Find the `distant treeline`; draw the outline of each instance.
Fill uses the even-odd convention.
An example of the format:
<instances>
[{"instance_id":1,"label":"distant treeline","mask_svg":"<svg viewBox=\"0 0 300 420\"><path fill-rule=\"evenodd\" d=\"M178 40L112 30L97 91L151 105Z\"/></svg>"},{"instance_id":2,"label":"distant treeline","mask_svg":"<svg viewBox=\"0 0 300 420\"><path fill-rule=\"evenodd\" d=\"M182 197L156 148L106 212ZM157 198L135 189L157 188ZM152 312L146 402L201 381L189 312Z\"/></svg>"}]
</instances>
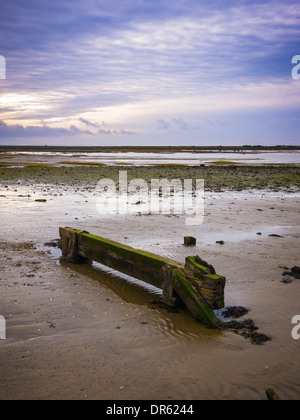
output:
<instances>
[{"instance_id":1,"label":"distant treeline","mask_svg":"<svg viewBox=\"0 0 300 420\"><path fill-rule=\"evenodd\" d=\"M287 151L300 150L300 146L289 146L285 145L269 146L256 145L256 146L247 145L239 146L14 146L16 145L8 146L9 145L0 146L0 152L8 152L12 151L27 152L78 152L82 153L99 152L143 152L154 153L152 152L160 153L191 152L241 152L249 150L252 151Z\"/></svg>"}]
</instances>

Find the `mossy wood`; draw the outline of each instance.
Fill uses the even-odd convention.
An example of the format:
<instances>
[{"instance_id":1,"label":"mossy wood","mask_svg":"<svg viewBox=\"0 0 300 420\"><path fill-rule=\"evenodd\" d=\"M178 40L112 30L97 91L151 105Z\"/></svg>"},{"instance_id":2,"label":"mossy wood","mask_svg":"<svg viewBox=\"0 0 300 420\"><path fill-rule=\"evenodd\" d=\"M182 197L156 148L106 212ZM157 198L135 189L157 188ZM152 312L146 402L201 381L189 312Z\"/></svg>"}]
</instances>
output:
<instances>
[{"instance_id":1,"label":"mossy wood","mask_svg":"<svg viewBox=\"0 0 300 420\"><path fill-rule=\"evenodd\" d=\"M77 230L70 228L60 228L60 245L63 255L71 263L84 263L90 261L95 261L126 274L149 283L163 290L163 301L169 305L176 305L179 301L183 302L195 318L210 327L218 327L218 321L213 310L224 308L225 277L216 274L212 274L210 269L197 263L197 257L188 257L184 265L178 262L142 250L138 250L102 237L96 236L84 231Z\"/></svg>"}]
</instances>

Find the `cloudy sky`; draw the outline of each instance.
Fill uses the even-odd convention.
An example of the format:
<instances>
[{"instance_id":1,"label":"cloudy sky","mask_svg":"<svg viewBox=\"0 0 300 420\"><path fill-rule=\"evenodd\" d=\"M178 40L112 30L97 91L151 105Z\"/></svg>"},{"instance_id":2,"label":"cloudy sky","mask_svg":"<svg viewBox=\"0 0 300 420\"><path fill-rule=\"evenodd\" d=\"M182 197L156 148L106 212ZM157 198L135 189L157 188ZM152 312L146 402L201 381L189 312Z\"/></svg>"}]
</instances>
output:
<instances>
[{"instance_id":1,"label":"cloudy sky","mask_svg":"<svg viewBox=\"0 0 300 420\"><path fill-rule=\"evenodd\" d=\"M300 80L292 78L292 58L300 53L300 0L71 0L0 0L0 54L6 60L6 79L0 79L0 144L99 145L172 145L300 144Z\"/></svg>"}]
</instances>

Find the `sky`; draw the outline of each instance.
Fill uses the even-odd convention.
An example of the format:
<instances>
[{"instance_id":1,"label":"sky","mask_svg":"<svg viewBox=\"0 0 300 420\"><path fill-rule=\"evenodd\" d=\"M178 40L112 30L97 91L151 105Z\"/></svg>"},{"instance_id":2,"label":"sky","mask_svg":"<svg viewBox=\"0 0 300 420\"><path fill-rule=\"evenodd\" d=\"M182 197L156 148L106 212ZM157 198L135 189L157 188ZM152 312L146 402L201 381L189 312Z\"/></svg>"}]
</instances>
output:
<instances>
[{"instance_id":1,"label":"sky","mask_svg":"<svg viewBox=\"0 0 300 420\"><path fill-rule=\"evenodd\" d=\"M300 54L300 0L84 0L0 0L0 144L15 145L163 145L300 145L300 78L296 60L292 63L292 58Z\"/></svg>"}]
</instances>

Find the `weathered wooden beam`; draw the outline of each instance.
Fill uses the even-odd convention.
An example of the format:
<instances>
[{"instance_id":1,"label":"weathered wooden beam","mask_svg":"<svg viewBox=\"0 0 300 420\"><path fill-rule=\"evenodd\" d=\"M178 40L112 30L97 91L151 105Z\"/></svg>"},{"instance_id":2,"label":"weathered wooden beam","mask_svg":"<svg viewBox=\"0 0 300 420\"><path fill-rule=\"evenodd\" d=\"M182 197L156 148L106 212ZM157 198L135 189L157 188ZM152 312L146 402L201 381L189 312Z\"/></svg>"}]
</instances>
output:
<instances>
[{"instance_id":1,"label":"weathered wooden beam","mask_svg":"<svg viewBox=\"0 0 300 420\"><path fill-rule=\"evenodd\" d=\"M163 290L163 299L166 304L173 305L177 303L179 298L198 320L211 327L216 327L219 323L213 311L224 307L224 299L225 277L213 274L209 268L203 266L197 262L197 257L187 257L185 265L172 260L154 254L112 241L108 239L70 228L60 228L60 244L63 255L69 261L73 263L80 263L88 261L95 261L126 274L149 283Z\"/></svg>"}]
</instances>

